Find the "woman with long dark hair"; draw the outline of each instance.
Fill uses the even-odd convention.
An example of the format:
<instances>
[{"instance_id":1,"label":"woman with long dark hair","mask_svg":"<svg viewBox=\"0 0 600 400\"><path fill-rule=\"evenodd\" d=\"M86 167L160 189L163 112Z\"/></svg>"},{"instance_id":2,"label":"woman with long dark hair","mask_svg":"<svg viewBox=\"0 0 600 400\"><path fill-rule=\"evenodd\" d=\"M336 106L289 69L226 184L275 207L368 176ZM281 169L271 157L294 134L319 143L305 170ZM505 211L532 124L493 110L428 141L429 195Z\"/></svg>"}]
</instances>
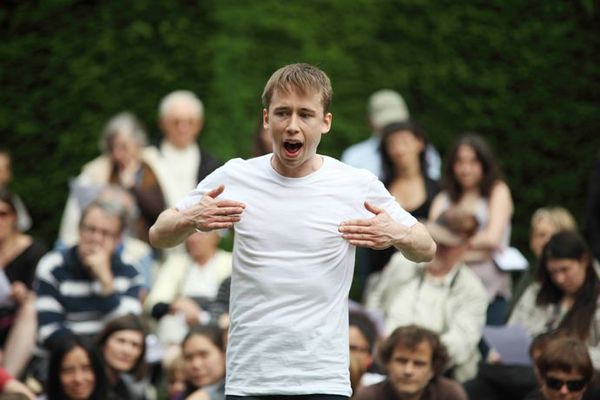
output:
<instances>
[{"instance_id":1,"label":"woman with long dark hair","mask_svg":"<svg viewBox=\"0 0 600 400\"><path fill-rule=\"evenodd\" d=\"M126 315L111 320L98 336L97 342L108 380L109 394L108 399L113 400L142 400L146 398L147 383L146 377L147 367L145 361L145 330L138 316Z\"/></svg>"},{"instance_id":2,"label":"woman with long dark hair","mask_svg":"<svg viewBox=\"0 0 600 400\"><path fill-rule=\"evenodd\" d=\"M600 282L592 264L591 254L583 238L576 231L563 231L553 235L543 248L537 270L537 280L529 285L517 303L508 321L508 325L521 325L532 338L551 332L555 335L574 337L586 344L594 369L600 369ZM498 355L492 363L481 364L477 378L465 385L470 398L502 399L509 398L521 398L536 386L535 376L531 367L505 364Z\"/></svg>"},{"instance_id":3,"label":"woman with long dark hair","mask_svg":"<svg viewBox=\"0 0 600 400\"><path fill-rule=\"evenodd\" d=\"M47 400L106 400L106 381L101 361L88 344L83 341L79 336L69 336L58 342L50 355L46 391Z\"/></svg>"},{"instance_id":4,"label":"woman with long dark hair","mask_svg":"<svg viewBox=\"0 0 600 400\"><path fill-rule=\"evenodd\" d=\"M554 235L543 249L538 270L538 281L531 284L516 305L508 323L522 325L532 337L553 329L558 329L587 343L595 368L600 370L600 309L599 304L600 282L593 266L591 254L582 236L573 231L564 231Z\"/></svg>"}]
</instances>

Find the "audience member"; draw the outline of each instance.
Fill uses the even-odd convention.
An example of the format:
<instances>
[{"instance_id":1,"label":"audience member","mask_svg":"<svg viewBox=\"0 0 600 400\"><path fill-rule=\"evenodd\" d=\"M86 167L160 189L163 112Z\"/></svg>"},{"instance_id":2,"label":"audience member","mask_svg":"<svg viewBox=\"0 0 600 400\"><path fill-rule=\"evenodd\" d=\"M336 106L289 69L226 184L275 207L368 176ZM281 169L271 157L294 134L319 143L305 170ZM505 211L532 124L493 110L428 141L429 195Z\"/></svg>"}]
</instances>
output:
<instances>
[{"instance_id":1,"label":"audience member","mask_svg":"<svg viewBox=\"0 0 600 400\"><path fill-rule=\"evenodd\" d=\"M358 400L431 400L435 399L454 400L467 400L466 394L459 384L443 376L448 364L449 359L446 348L435 333L427 329L412 325L397 328L386 340L381 347L379 353L380 359L387 371L387 378L382 382L360 389L354 398Z\"/></svg>"},{"instance_id":2,"label":"audience member","mask_svg":"<svg viewBox=\"0 0 600 400\"><path fill-rule=\"evenodd\" d=\"M382 182L404 209L408 211L416 218L420 220L427 220L432 200L439 190L438 183L426 175L427 163L425 156L425 152L427 145L427 138L425 133L419 126L412 122L395 122L383 127L380 150L383 166L383 175ZM373 273L381 271L395 252L394 247L380 251L368 250L368 272L374 279ZM366 292L368 292L371 285L367 285Z\"/></svg>"},{"instance_id":3,"label":"audience member","mask_svg":"<svg viewBox=\"0 0 600 400\"><path fill-rule=\"evenodd\" d=\"M590 383L594 374L594 369L586 345L575 337L562 337L550 341L544 350L535 360L535 367L539 382L539 390L527 396L525 400L580 400L586 398L584 394Z\"/></svg>"},{"instance_id":4,"label":"audience member","mask_svg":"<svg viewBox=\"0 0 600 400\"><path fill-rule=\"evenodd\" d=\"M178 200L182 198L195 188L196 184L220 165L216 159L197 144L197 140L204 123L204 108L202 102L194 93L184 90L177 90L166 95L161 101L159 107L159 123L164 136L159 148L163 177L162 182L168 206L173 207Z\"/></svg>"},{"instance_id":5,"label":"audience member","mask_svg":"<svg viewBox=\"0 0 600 400\"><path fill-rule=\"evenodd\" d=\"M146 295L148 290L152 287L158 270L159 262L156 258L157 251L146 242L127 234L127 228L125 228L122 235L120 235L116 250L124 262L137 268L143 279L144 292L142 298ZM116 203L125 209L127 217L125 226L129 226L135 211L135 205L133 197L130 192L119 186L111 183L110 185L103 187L95 200L108 203Z\"/></svg>"},{"instance_id":6,"label":"audience member","mask_svg":"<svg viewBox=\"0 0 600 400\"><path fill-rule=\"evenodd\" d=\"M538 270L538 277L526 290L515 307L507 323L522 326L532 338L547 332L559 329L563 334L576 337L586 343L593 363L597 369L600 365L600 311L598 307L600 291L600 283L591 262L591 256L582 237L574 231L565 231L554 234L543 249ZM488 358L488 362L480 365L477 377L465 385L470 397L502 400L507 397L521 399L535 387L535 377L530 367L505 364L499 355L492 350Z\"/></svg>"},{"instance_id":7,"label":"audience member","mask_svg":"<svg viewBox=\"0 0 600 400\"><path fill-rule=\"evenodd\" d=\"M0 280L6 284L0 286L0 362L9 374L19 377L30 358L35 341L36 321L35 298L32 286L38 261L46 251L45 246L40 242L20 231L17 220L17 209L14 202L15 196L6 188L0 188Z\"/></svg>"},{"instance_id":8,"label":"audience member","mask_svg":"<svg viewBox=\"0 0 600 400\"><path fill-rule=\"evenodd\" d=\"M586 342L595 368L600 370L600 308L598 308L600 291L600 282L592 264L592 257L582 237L574 231L564 231L556 234L550 239L543 249L538 270L538 279L527 288L510 317L508 323L522 325L532 337L549 330L558 328Z\"/></svg>"},{"instance_id":9,"label":"audience member","mask_svg":"<svg viewBox=\"0 0 600 400\"><path fill-rule=\"evenodd\" d=\"M21 382L16 379L4 369L0 367L0 399L6 399L10 398L9 394L19 395L22 397L13 397L16 399L22 398L28 400L35 400L36 397L32 391L26 386Z\"/></svg>"},{"instance_id":10,"label":"audience member","mask_svg":"<svg viewBox=\"0 0 600 400\"><path fill-rule=\"evenodd\" d=\"M185 240L187 254L174 254L162 267L154 285L145 303L145 307L159 322L157 333L163 345L179 347L182 340L190 327L199 324L218 324L219 316L214 311L221 311L220 307L214 307L213 304L217 297L220 286L231 274L232 266L232 254L218 248L221 237L219 231L193 233Z\"/></svg>"},{"instance_id":11,"label":"audience member","mask_svg":"<svg viewBox=\"0 0 600 400\"><path fill-rule=\"evenodd\" d=\"M108 397L112 400L145 400L149 382L146 378L147 367L145 361L145 330L140 320L137 316L129 314L115 318L108 322L97 338L97 346L100 352L108 382Z\"/></svg>"},{"instance_id":12,"label":"audience member","mask_svg":"<svg viewBox=\"0 0 600 400\"><path fill-rule=\"evenodd\" d=\"M70 335L62 338L51 351L46 386L46 394L47 400L107 400L107 386L103 368L100 360L90 345L80 337L74 335Z\"/></svg>"},{"instance_id":13,"label":"audience member","mask_svg":"<svg viewBox=\"0 0 600 400\"><path fill-rule=\"evenodd\" d=\"M147 136L141 124L133 114L127 112L123 112L111 118L104 127L100 142L101 155L83 166L81 173L71 184L71 191L63 215L59 235L60 244L67 246L75 244L78 239L78 232L77 227L82 210L101 190L105 186L111 184L120 186L131 193L135 201L133 224L128 227L129 235L142 240L148 243L148 230L165 206L165 200L157 174L159 165L155 150L147 147Z\"/></svg>"},{"instance_id":14,"label":"audience member","mask_svg":"<svg viewBox=\"0 0 600 400\"><path fill-rule=\"evenodd\" d=\"M135 267L125 263L115 251L124 227L127 212L120 203L95 201L83 211L79 227L80 240L78 244L65 250L52 252L44 256L38 265L37 274L38 339L45 347L50 348L61 340L64 335L71 332L81 335L96 335L104 326L105 322L116 316L131 313L139 314L141 310L140 298L141 277Z\"/></svg>"},{"instance_id":15,"label":"audience member","mask_svg":"<svg viewBox=\"0 0 600 400\"><path fill-rule=\"evenodd\" d=\"M388 124L399 122L406 122L409 118L409 113L408 108L402 96L394 90L386 89L382 89L375 92L370 96L368 104L368 118L372 133L371 138L353 145L348 148L342 153L341 161L354 167L367 169L380 178L383 178L383 167L379 147L380 149L381 130ZM440 177L441 160L439 154L432 145L428 145L426 151L427 165L428 167L426 173L431 179L436 180Z\"/></svg>"},{"instance_id":16,"label":"audience member","mask_svg":"<svg viewBox=\"0 0 600 400\"><path fill-rule=\"evenodd\" d=\"M540 257L544 246L555 233L568 230L577 231L577 225L573 216L568 210L562 207L541 207L536 210L531 217L530 228L530 248L537 261ZM536 263L530 265L528 269L524 271L519 280L515 286L511 302L510 312L512 310L527 287L534 281L537 274Z\"/></svg>"},{"instance_id":17,"label":"audience member","mask_svg":"<svg viewBox=\"0 0 600 400\"><path fill-rule=\"evenodd\" d=\"M182 398L189 400L204 399L209 400L225 400L225 333L215 326L194 326L182 342L182 353L184 361L185 373L187 385L185 393ZM258 364L256 368L262 368ZM271 371L271 373L276 373L276 371Z\"/></svg>"},{"instance_id":18,"label":"audience member","mask_svg":"<svg viewBox=\"0 0 600 400\"><path fill-rule=\"evenodd\" d=\"M460 381L464 381L475 376L480 355L478 348L488 302L486 291L478 277L461 261L469 248L469 239L477 232L478 224L474 215L458 207L452 207L443 212L435 222L427 224L429 231L437 245L436 255L431 263L424 265L409 261L400 254L395 254L384 270L379 283L367 298L367 307L380 310L385 314L386 330L389 333L399 326L415 324L428 328L440 335L441 340L449 352L453 377Z\"/></svg>"},{"instance_id":19,"label":"audience member","mask_svg":"<svg viewBox=\"0 0 600 400\"><path fill-rule=\"evenodd\" d=\"M513 203L509 187L503 179L499 167L489 146L481 136L473 134L468 134L459 138L449 151L444 170L444 190L436 196L431 207L430 220L434 221L445 210L454 205L458 205L476 216L479 223L479 230L469 241L469 251L465 256L466 263L479 277L487 290L490 304L488 308L486 321L487 325L500 325L505 323L507 306L511 293L511 278L509 273L499 269L493 260L494 252L509 245L511 229L511 217L513 213Z\"/></svg>"},{"instance_id":20,"label":"audience member","mask_svg":"<svg viewBox=\"0 0 600 400\"><path fill-rule=\"evenodd\" d=\"M12 180L12 158L10 152L6 149L0 148L0 189L10 189L10 184ZM21 232L25 232L30 229L32 223L31 218L22 200L16 193L12 193L12 202L16 210L17 218L17 226Z\"/></svg>"},{"instance_id":21,"label":"audience member","mask_svg":"<svg viewBox=\"0 0 600 400\"><path fill-rule=\"evenodd\" d=\"M357 311L351 311L349 317L349 338L350 360L351 381L354 394L357 388L379 382L385 378L382 374L374 371L374 352L378 339L377 328L371 319L365 312ZM352 380L354 372L354 382Z\"/></svg>"}]
</instances>

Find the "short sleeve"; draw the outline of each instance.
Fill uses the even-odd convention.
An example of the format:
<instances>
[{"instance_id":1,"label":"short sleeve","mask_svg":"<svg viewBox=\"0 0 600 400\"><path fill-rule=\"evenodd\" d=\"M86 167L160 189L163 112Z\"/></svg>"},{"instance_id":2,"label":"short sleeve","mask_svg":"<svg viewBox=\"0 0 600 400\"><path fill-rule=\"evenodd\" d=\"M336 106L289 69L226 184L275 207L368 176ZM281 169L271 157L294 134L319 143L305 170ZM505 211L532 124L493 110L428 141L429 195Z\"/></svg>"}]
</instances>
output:
<instances>
[{"instance_id":1,"label":"short sleeve","mask_svg":"<svg viewBox=\"0 0 600 400\"><path fill-rule=\"evenodd\" d=\"M222 184L227 185L227 170L230 165L231 161L217 169L204 178L201 182L198 183L197 187L193 190L185 197L176 203L175 208L180 211L184 210L199 202L200 200L206 193Z\"/></svg>"}]
</instances>

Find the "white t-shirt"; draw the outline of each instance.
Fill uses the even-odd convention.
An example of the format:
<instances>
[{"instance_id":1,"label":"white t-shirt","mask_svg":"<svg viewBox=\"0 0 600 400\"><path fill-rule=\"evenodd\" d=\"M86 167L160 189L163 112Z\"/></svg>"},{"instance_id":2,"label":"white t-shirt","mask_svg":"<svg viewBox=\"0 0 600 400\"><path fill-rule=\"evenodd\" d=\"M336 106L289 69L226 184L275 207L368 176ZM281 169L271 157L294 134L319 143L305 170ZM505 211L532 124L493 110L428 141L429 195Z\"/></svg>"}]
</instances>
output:
<instances>
[{"instance_id":1,"label":"white t-shirt","mask_svg":"<svg viewBox=\"0 0 600 400\"><path fill-rule=\"evenodd\" d=\"M279 175L270 164L271 154L245 161L240 159L231 160L203 180L194 191L176 206L180 210L198 202L202 194L223 183L226 191L219 198L237 200L246 204L241 220L235 224L234 252L230 310L231 321L227 354L227 373L226 392L229 396L326 394L350 396L348 342L348 295L353 275L355 248L342 238L337 228L342 221L374 216L364 208L365 199L387 211L394 219L407 226L412 226L417 220L404 211L374 175L364 170L355 169L327 156L321 168L305 177L289 178Z\"/></svg>"}]
</instances>

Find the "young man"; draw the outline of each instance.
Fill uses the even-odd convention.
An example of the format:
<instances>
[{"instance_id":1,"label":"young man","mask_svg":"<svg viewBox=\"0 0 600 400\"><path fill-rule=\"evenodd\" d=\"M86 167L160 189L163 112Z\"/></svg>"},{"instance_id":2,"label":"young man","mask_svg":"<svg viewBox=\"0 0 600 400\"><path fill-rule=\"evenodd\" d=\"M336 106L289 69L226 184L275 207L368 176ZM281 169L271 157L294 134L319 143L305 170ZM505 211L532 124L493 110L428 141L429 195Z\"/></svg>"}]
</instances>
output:
<instances>
[{"instance_id":1,"label":"young man","mask_svg":"<svg viewBox=\"0 0 600 400\"><path fill-rule=\"evenodd\" d=\"M435 252L435 245L424 226L403 210L373 174L347 166L331 158L317 154L317 147L323 134L330 130L332 115L328 110L332 92L329 78L318 68L305 64L292 64L279 69L269 79L262 95L264 127L273 138L273 154L247 160L233 159L199 183L198 188L172 208L164 211L150 231L151 242L159 248L177 245L196 230L235 229L230 315L226 391L228 399L254 399L270 395L299 395L311 399L344 399L350 396L348 361L348 312L347 297L352 279L355 245L381 249L393 245L414 261L429 261Z\"/></svg>"},{"instance_id":2,"label":"young man","mask_svg":"<svg viewBox=\"0 0 600 400\"><path fill-rule=\"evenodd\" d=\"M443 377L444 370L447 366L449 359L446 349L436 334L430 330L413 325L409 325L395 330L382 345L380 351L380 359L387 369L388 377L382 382L360 389L356 396L356 400L418 400L433 399L456 400L467 400L467 396L464 390L458 383Z\"/></svg>"}]
</instances>

